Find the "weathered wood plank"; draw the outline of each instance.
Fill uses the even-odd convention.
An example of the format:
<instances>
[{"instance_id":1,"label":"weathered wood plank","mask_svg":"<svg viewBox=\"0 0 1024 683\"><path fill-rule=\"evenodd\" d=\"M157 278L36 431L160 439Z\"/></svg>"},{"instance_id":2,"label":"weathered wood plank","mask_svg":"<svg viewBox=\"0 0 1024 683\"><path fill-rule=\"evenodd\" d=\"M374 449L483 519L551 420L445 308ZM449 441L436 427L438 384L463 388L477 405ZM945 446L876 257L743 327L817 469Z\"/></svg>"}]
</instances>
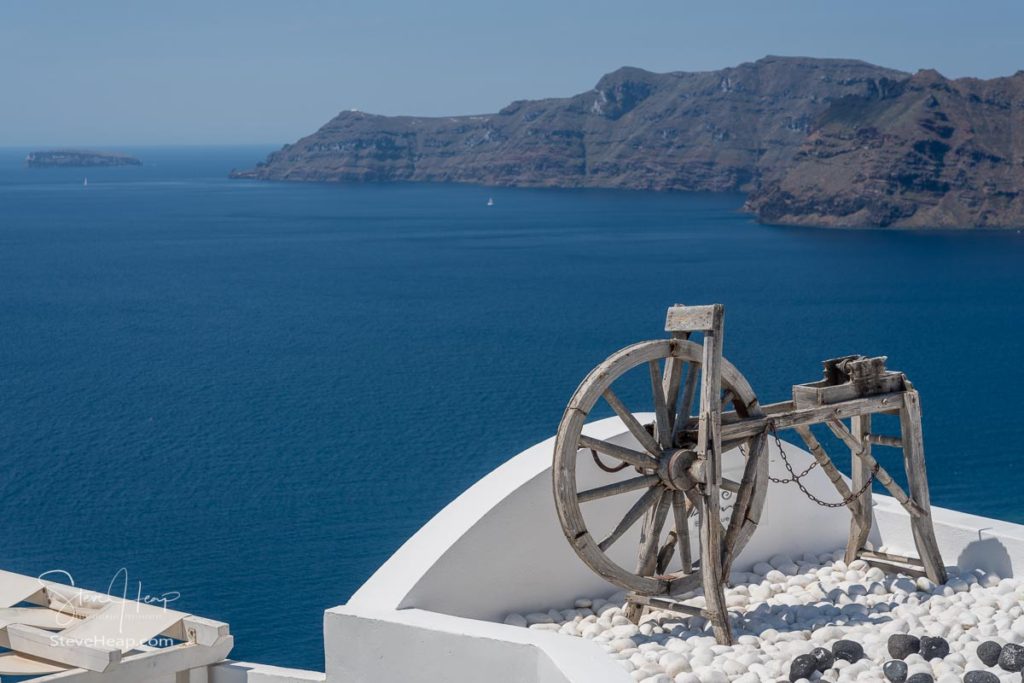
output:
<instances>
[{"instance_id":1,"label":"weathered wood plank","mask_svg":"<svg viewBox=\"0 0 1024 683\"><path fill-rule=\"evenodd\" d=\"M637 559L636 574L643 576L647 576L655 573L660 537L671 503L671 495L662 487L658 487L657 502L648 509L641 533Z\"/></svg>"},{"instance_id":2,"label":"weathered wood plank","mask_svg":"<svg viewBox=\"0 0 1024 683\"><path fill-rule=\"evenodd\" d=\"M764 456L763 435L754 439L747 457L741 482L737 482L733 491L737 496L733 506L733 513L724 538L722 577L727 577L730 573L733 560L746 542L756 525L761 510L759 508L754 514L755 519L751 519L752 505L756 500L759 476L763 468L760 460ZM731 490L728 485L733 483L723 478L723 489ZM759 488L768 488L763 485Z\"/></svg>"},{"instance_id":3,"label":"weathered wood plank","mask_svg":"<svg viewBox=\"0 0 1024 683\"><path fill-rule=\"evenodd\" d=\"M629 594L627 599L634 602L657 609L685 614L692 616L708 617L707 611L701 608L668 598L635 594Z\"/></svg>"},{"instance_id":4,"label":"weathered wood plank","mask_svg":"<svg viewBox=\"0 0 1024 683\"><path fill-rule=\"evenodd\" d=\"M859 415L897 410L902 406L904 392L882 395L859 399L841 404L802 409L798 409L790 402L785 402L763 406L764 416L745 418L740 417L735 411L723 414L722 438L727 441L743 437L753 436L765 430L769 420L774 422L777 430L782 430L801 425L809 425L823 422L832 416L843 419Z\"/></svg>"},{"instance_id":5,"label":"weathered wood plank","mask_svg":"<svg viewBox=\"0 0 1024 683\"><path fill-rule=\"evenodd\" d=\"M920 568L909 566L905 566L888 562L881 560L864 558L869 565L876 567L890 573L897 574L901 573L910 576L917 577L926 576L926 572Z\"/></svg>"},{"instance_id":6,"label":"weathered wood plank","mask_svg":"<svg viewBox=\"0 0 1024 683\"><path fill-rule=\"evenodd\" d=\"M903 446L901 438L892 436L876 434L867 435L868 442L877 445L885 446L893 448L901 449Z\"/></svg>"},{"instance_id":7,"label":"weathered wood plank","mask_svg":"<svg viewBox=\"0 0 1024 683\"><path fill-rule=\"evenodd\" d=\"M904 492L894 481L888 473L873 457L867 447L855 438L840 420L833 418L825 420L826 426L849 447L852 453L865 464L869 472L877 468L875 478L911 515L916 517L924 514L923 509ZM854 481L854 490L858 490L858 484ZM866 482L865 478L860 485ZM866 504L862 500L862 505Z\"/></svg>"},{"instance_id":8,"label":"weathered wood plank","mask_svg":"<svg viewBox=\"0 0 1024 683\"><path fill-rule=\"evenodd\" d=\"M722 308L720 304L694 306L676 305L669 308L667 314L665 330L669 332L701 332L708 331L720 321Z\"/></svg>"},{"instance_id":9,"label":"weathered wood plank","mask_svg":"<svg viewBox=\"0 0 1024 683\"><path fill-rule=\"evenodd\" d=\"M859 554L859 559L871 560L875 560L887 562L900 563L923 568L923 565L920 559L883 552L864 549Z\"/></svg>"},{"instance_id":10,"label":"weathered wood plank","mask_svg":"<svg viewBox=\"0 0 1024 683\"><path fill-rule=\"evenodd\" d=\"M640 536L635 573L640 576L655 575L660 534L671 503L671 496L664 487L656 487L656 501L646 510ZM634 601L627 601L624 616L634 623L638 624L643 612L643 605Z\"/></svg>"},{"instance_id":11,"label":"weathered wood plank","mask_svg":"<svg viewBox=\"0 0 1024 683\"><path fill-rule=\"evenodd\" d=\"M845 480L808 426L801 425L794 428L831 482L840 496L841 500L849 500L847 506L854 515L858 514L862 507L859 499L851 498L852 493Z\"/></svg>"},{"instance_id":12,"label":"weathered wood plank","mask_svg":"<svg viewBox=\"0 0 1024 683\"><path fill-rule=\"evenodd\" d=\"M908 484L914 503L920 507L923 514L911 518L912 531L923 566L929 579L937 583L945 583L947 576L934 533L930 507L930 496L928 487L923 444L920 401L918 394L914 389L906 392L906 398L900 413L901 437L903 442L904 460Z\"/></svg>"},{"instance_id":13,"label":"weathered wood plank","mask_svg":"<svg viewBox=\"0 0 1024 683\"><path fill-rule=\"evenodd\" d=\"M663 383L663 393L665 397L668 415L669 439L668 443L662 443L663 447L668 448L672 446L672 437L674 433L674 424L681 386L682 370L685 363L681 358L671 356L665 360Z\"/></svg>"},{"instance_id":14,"label":"weathered wood plank","mask_svg":"<svg viewBox=\"0 0 1024 683\"><path fill-rule=\"evenodd\" d=\"M721 398L722 386L721 367L723 344L723 308L717 304L713 306L710 324L705 330L702 366L701 401L698 432L698 455L706 460L706 482L704 486L704 522L701 526L701 572L708 615L717 641L722 644L732 644L732 634L725 602L722 566L724 560L720 502L722 425L721 420L722 411Z\"/></svg>"},{"instance_id":15,"label":"weathered wood plank","mask_svg":"<svg viewBox=\"0 0 1024 683\"><path fill-rule=\"evenodd\" d=\"M674 435L689 423L693 403L696 396L696 391L700 370L700 364L695 362L689 362L687 365L687 372L679 403L676 411L676 415L673 426Z\"/></svg>"},{"instance_id":16,"label":"weathered wood plank","mask_svg":"<svg viewBox=\"0 0 1024 683\"><path fill-rule=\"evenodd\" d=\"M662 373L657 360L650 360L648 364L652 394L655 412L655 427L658 444L662 450L671 447L672 433L667 402L664 391Z\"/></svg>"},{"instance_id":17,"label":"weathered wood plank","mask_svg":"<svg viewBox=\"0 0 1024 683\"><path fill-rule=\"evenodd\" d=\"M689 511L684 494L679 491L673 491L673 501L674 526L677 536L677 548L680 559L682 571L687 574L692 573L691 542L690 538L688 516Z\"/></svg>"},{"instance_id":18,"label":"weathered wood plank","mask_svg":"<svg viewBox=\"0 0 1024 683\"><path fill-rule=\"evenodd\" d=\"M871 446L865 436L870 433L871 415L859 415L851 418L851 435L858 443L847 443L851 453L851 466L853 491L860 491L873 475L873 467L868 461ZM845 557L846 564L852 562L867 542L873 523L871 487L869 485L859 497L857 509L852 511L850 530Z\"/></svg>"}]
</instances>

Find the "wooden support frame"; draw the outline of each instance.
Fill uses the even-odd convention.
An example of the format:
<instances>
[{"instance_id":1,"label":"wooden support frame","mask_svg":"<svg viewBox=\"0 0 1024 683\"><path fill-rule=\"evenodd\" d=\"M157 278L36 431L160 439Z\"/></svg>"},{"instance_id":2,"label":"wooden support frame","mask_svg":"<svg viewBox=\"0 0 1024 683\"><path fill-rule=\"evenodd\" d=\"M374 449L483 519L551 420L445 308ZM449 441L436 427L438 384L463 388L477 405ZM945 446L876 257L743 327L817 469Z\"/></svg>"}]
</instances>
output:
<instances>
[{"instance_id":1,"label":"wooden support frame","mask_svg":"<svg viewBox=\"0 0 1024 683\"><path fill-rule=\"evenodd\" d=\"M601 576L627 590L626 616L636 624L647 606L707 617L719 643L731 644L732 636L723 590L732 562L757 528L769 485L767 440L781 430L795 430L840 496L840 502L821 500L801 484L801 490L816 503L828 507L848 506L852 515L845 559L861 558L892 571L926 575L938 582L946 579L932 526L925 470L918 395L903 373L886 370L884 357L846 356L825 361L824 379L793 386L792 400L761 406L744 376L723 357L724 308L719 305L670 307L665 323L671 339L639 342L612 354L585 378L568 403L556 436L552 469L555 506L566 538L580 558ZM873 522L871 484L876 480L908 511L921 560L875 553L867 548ZM654 420L643 425L610 388L614 382L632 368L640 368L650 378ZM584 435L582 430L598 399L603 399L619 418L632 438L622 446ZM612 529L595 536L589 529L580 504L631 493L625 514ZM632 465L637 475L581 490L576 481L577 457L589 451L607 473ZM823 424L849 449L852 463L852 486L840 473L810 427ZM898 486L873 455L873 446L903 449L910 494ZM626 569L605 552L642 519L635 570ZM875 414L900 415L900 436L873 434L871 425ZM700 568L692 566L687 518L694 509L699 513ZM729 451L744 457L742 481L722 478L722 459ZM700 610L672 598L702 586L706 603ZM735 494L728 529L722 524L721 491ZM664 526L670 518L675 529L659 550ZM616 470L602 464L598 453L622 463ZM672 572L668 564L678 551L681 568Z\"/></svg>"}]
</instances>

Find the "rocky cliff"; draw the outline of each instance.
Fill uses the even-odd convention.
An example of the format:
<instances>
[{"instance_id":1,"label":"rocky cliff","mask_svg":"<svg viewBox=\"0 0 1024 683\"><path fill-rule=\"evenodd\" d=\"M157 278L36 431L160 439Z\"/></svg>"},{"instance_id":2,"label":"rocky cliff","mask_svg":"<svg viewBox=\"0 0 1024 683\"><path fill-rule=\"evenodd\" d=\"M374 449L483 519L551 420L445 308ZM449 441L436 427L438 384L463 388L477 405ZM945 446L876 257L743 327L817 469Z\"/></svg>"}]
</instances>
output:
<instances>
[{"instance_id":1,"label":"rocky cliff","mask_svg":"<svg viewBox=\"0 0 1024 683\"><path fill-rule=\"evenodd\" d=\"M763 222L828 226L977 227L1024 227L1024 71L1009 78L948 80L934 71L922 71L888 89L881 97L848 97L833 101L788 163L765 175L746 204Z\"/></svg>"},{"instance_id":2,"label":"rocky cliff","mask_svg":"<svg viewBox=\"0 0 1024 683\"><path fill-rule=\"evenodd\" d=\"M275 152L254 169L233 172L232 177L296 181L357 182L418 181L497 185L749 192L747 206L764 222L827 225L926 226L1020 225L1021 143L1014 138L1014 122L1021 119L1020 75L1008 79L949 81L933 71L911 75L853 60L771 57L713 72L657 74L627 67L604 76L592 90L569 98L514 102L496 114L437 118L380 116L344 111L313 134Z\"/></svg>"}]
</instances>

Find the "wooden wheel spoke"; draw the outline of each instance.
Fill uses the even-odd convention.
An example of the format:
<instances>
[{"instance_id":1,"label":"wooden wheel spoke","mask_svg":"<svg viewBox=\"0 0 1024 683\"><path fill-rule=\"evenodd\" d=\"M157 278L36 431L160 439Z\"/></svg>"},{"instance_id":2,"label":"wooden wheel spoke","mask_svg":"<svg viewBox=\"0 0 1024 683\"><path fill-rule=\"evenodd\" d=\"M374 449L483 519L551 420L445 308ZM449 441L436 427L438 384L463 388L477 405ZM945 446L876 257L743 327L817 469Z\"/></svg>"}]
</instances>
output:
<instances>
[{"instance_id":1,"label":"wooden wheel spoke","mask_svg":"<svg viewBox=\"0 0 1024 683\"><path fill-rule=\"evenodd\" d=\"M587 448L609 456L638 467L646 469L658 469L658 462L655 458L648 454L598 439L583 435L579 436L579 447Z\"/></svg>"},{"instance_id":2,"label":"wooden wheel spoke","mask_svg":"<svg viewBox=\"0 0 1024 683\"><path fill-rule=\"evenodd\" d=\"M660 455L661 449L652 435L640 424L629 410L609 387L602 393L603 397L634 437L638 440L641 445L653 455Z\"/></svg>"},{"instance_id":3,"label":"wooden wheel spoke","mask_svg":"<svg viewBox=\"0 0 1024 683\"><path fill-rule=\"evenodd\" d=\"M658 487L653 487L643 494L633 505L619 523L606 538L599 542L598 546L601 551L605 551L644 515L647 510L659 501L664 488Z\"/></svg>"},{"instance_id":4,"label":"wooden wheel spoke","mask_svg":"<svg viewBox=\"0 0 1024 683\"><path fill-rule=\"evenodd\" d=\"M683 360L674 356L670 356L665 361L665 365L663 383L663 392L665 397L668 415L670 438L674 427L675 413L678 402L681 385L682 368L684 364ZM671 447L671 443L663 444L666 448Z\"/></svg>"},{"instance_id":5,"label":"wooden wheel spoke","mask_svg":"<svg viewBox=\"0 0 1024 683\"><path fill-rule=\"evenodd\" d=\"M686 377L681 394L674 422L674 432L677 433L681 429L686 426L689 421L693 403L695 396L700 368L700 364L696 362L690 362L688 364Z\"/></svg>"},{"instance_id":6,"label":"wooden wheel spoke","mask_svg":"<svg viewBox=\"0 0 1024 683\"><path fill-rule=\"evenodd\" d=\"M674 526L677 537L677 548L682 566L682 572L689 574L692 570L692 563L689 532L688 511L684 494L679 491L673 491L672 504L674 519Z\"/></svg>"},{"instance_id":7,"label":"wooden wheel spoke","mask_svg":"<svg viewBox=\"0 0 1024 683\"><path fill-rule=\"evenodd\" d=\"M587 502L612 496L652 486L658 483L661 478L657 475L652 474L628 479L610 484L579 492L577 496L580 503Z\"/></svg>"},{"instance_id":8,"label":"wooden wheel spoke","mask_svg":"<svg viewBox=\"0 0 1024 683\"><path fill-rule=\"evenodd\" d=\"M644 526L641 533L640 544L638 552L636 573L642 576L653 575L656 571L657 555L659 550L658 545L663 527L671 504L671 496L664 488L658 487L659 494L657 498L657 503L648 510Z\"/></svg>"},{"instance_id":9,"label":"wooden wheel spoke","mask_svg":"<svg viewBox=\"0 0 1024 683\"><path fill-rule=\"evenodd\" d=\"M656 418L655 426L658 442L661 448L668 448L671 444L671 433L668 410L661 372L657 360L653 360L648 362L654 407Z\"/></svg>"}]
</instances>

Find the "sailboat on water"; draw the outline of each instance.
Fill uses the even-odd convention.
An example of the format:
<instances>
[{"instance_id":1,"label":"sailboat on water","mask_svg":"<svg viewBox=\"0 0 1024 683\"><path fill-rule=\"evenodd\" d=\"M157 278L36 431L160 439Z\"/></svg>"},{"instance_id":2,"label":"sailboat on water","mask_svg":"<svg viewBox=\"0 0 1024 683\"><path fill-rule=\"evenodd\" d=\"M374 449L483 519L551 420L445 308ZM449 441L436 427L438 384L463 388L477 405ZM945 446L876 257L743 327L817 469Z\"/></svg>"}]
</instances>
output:
<instances>
[{"instance_id":1,"label":"sailboat on water","mask_svg":"<svg viewBox=\"0 0 1024 683\"><path fill-rule=\"evenodd\" d=\"M489 206L489 207L494 205L494 201L493 198L489 198L486 205Z\"/></svg>"},{"instance_id":2,"label":"sailboat on water","mask_svg":"<svg viewBox=\"0 0 1024 683\"><path fill-rule=\"evenodd\" d=\"M83 181L83 186L86 187L88 186L88 179L86 176Z\"/></svg>"}]
</instances>

